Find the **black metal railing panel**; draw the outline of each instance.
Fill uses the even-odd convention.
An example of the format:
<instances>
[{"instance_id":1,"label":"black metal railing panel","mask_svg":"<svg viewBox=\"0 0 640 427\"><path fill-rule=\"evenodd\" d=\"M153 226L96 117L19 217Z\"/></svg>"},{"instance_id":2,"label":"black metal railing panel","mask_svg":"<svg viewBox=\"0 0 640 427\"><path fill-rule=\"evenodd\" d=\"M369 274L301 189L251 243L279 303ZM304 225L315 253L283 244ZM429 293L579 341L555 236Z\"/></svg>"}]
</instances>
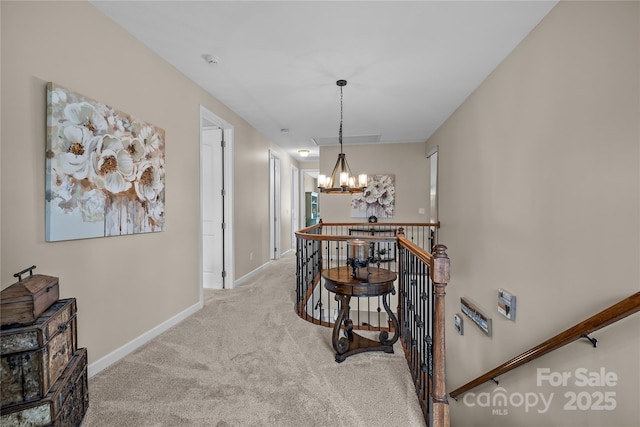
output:
<instances>
[{"instance_id":1,"label":"black metal railing panel","mask_svg":"<svg viewBox=\"0 0 640 427\"><path fill-rule=\"evenodd\" d=\"M400 263L401 267L400 276L400 306L398 310L401 314L402 342L407 357L407 361L413 377L417 393L420 399L425 399L429 394L430 381L433 370L432 354L433 332L433 284L431 279L429 266L408 250L402 248L400 252L402 259Z\"/></svg>"},{"instance_id":2,"label":"black metal railing panel","mask_svg":"<svg viewBox=\"0 0 640 427\"><path fill-rule=\"evenodd\" d=\"M402 227L405 238L428 251L435 244L437 226L427 224L393 224L347 223L325 224L321 222L317 225L307 228L297 234L297 273L296 310L300 317L310 322L330 327L337 316L341 306L324 287L321 277L321 270L346 266L349 255L349 240L358 239L369 241L370 268L384 268L397 272L398 264L397 232ZM391 326L380 297L352 299L350 310L350 316L354 324L354 329L389 330ZM390 297L390 306L394 309L399 303L397 294Z\"/></svg>"},{"instance_id":3,"label":"black metal railing panel","mask_svg":"<svg viewBox=\"0 0 640 427\"><path fill-rule=\"evenodd\" d=\"M306 239L302 237L297 237L296 242L296 312L306 320L312 320L314 312L310 312L307 307L317 305L315 294L315 289L319 281L322 263L321 248L321 241ZM317 228L308 232L311 234L321 234L321 228Z\"/></svg>"}]
</instances>

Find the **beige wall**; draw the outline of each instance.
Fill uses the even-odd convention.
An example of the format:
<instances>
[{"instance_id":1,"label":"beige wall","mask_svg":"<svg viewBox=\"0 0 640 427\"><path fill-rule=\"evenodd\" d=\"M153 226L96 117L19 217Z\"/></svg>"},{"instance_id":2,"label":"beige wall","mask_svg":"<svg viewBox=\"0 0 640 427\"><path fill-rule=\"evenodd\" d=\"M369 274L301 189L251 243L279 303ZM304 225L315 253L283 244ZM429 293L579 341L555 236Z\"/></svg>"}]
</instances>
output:
<instances>
[{"instance_id":1,"label":"beige wall","mask_svg":"<svg viewBox=\"0 0 640 427\"><path fill-rule=\"evenodd\" d=\"M317 179L310 176L308 176L304 181L304 191L307 192L316 192L318 191L317 184Z\"/></svg>"},{"instance_id":2,"label":"beige wall","mask_svg":"<svg viewBox=\"0 0 640 427\"><path fill-rule=\"evenodd\" d=\"M426 156L427 152L425 142L418 143L390 144L355 145L344 145L343 149L352 172L356 175L360 173L375 174L395 174L395 188L396 192L395 207L395 213L393 218L379 218L379 222L428 222L429 204L429 163ZM351 194L320 194L321 217L324 222L359 222L366 219L351 217ZM329 147L321 147L320 152L321 156L319 165L320 173L327 175L331 173L338 157L340 150L339 145ZM425 208L425 214L418 214L420 208Z\"/></svg>"},{"instance_id":3,"label":"beige wall","mask_svg":"<svg viewBox=\"0 0 640 427\"><path fill-rule=\"evenodd\" d=\"M2 220L2 174L0 169L0 261L2 258L2 226L1 228ZM2 102L0 102L0 165L2 165L2 143L1 145L2 137ZM2 32L0 27L0 95L2 90L2 57L1 53L2 45ZM0 283L2 283L1 279L2 275L2 262L0 262ZM2 21L2 8L0 4L0 24Z\"/></svg>"},{"instance_id":4,"label":"beige wall","mask_svg":"<svg viewBox=\"0 0 640 427\"><path fill-rule=\"evenodd\" d=\"M268 149L280 150L244 121L141 44L86 2L21 2L1 1L2 94L1 173L2 192L1 217L1 282L3 288L14 282L13 273L33 264L37 265L37 273L59 276L62 297L77 297L79 314L79 345L88 347L90 363L110 353L165 321L199 303L199 109L202 105L234 126L234 190L235 274L238 279L269 261L268 181ZM49 243L44 242L45 141L46 84L49 80L166 129L166 228L162 233ZM280 151L283 175L283 252L290 248L290 193L290 156ZM248 260L250 251L254 253L253 261Z\"/></svg>"},{"instance_id":5,"label":"beige wall","mask_svg":"<svg viewBox=\"0 0 640 427\"><path fill-rule=\"evenodd\" d=\"M447 389L453 389L639 290L640 229L639 84L639 4L635 2L561 2L427 142L428 147L439 146L440 242L447 245L452 262L451 282L447 289ZM500 392L492 381L477 388L466 400L450 401L453 426L640 426L640 315L635 315L593 334L600 342L596 349L585 340L576 342L501 377L499 387L517 405L520 397L553 399L545 412L541 402L527 411L524 406L479 406ZM487 338L464 315L465 333L461 337L454 332L452 315L460 310L460 297L470 297L493 318L493 336ZM588 387L576 383L576 368L599 373L602 368L618 375L616 385ZM496 302L498 288L505 288L517 296L516 320L511 322L497 313ZM581 404L595 403L607 393L616 403L615 410L567 410L572 395L582 393ZM566 386L551 387L547 381L537 385L537 369L571 373ZM507 415L492 414L493 409L507 410Z\"/></svg>"}]
</instances>

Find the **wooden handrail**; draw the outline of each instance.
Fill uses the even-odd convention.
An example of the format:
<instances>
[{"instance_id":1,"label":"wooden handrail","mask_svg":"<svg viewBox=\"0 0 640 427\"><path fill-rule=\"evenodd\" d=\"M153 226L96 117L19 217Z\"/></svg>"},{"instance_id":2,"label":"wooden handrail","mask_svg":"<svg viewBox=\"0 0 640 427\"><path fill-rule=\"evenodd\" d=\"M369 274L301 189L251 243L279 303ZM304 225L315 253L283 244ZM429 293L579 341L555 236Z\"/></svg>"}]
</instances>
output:
<instances>
[{"instance_id":1,"label":"wooden handrail","mask_svg":"<svg viewBox=\"0 0 640 427\"><path fill-rule=\"evenodd\" d=\"M310 240L349 240L355 238L355 236L344 235L344 236L335 235L309 234L309 232L321 227L324 225L331 227L340 226L365 226L373 228L378 227L388 227L390 232L391 230L406 227L413 226L434 227L438 228L440 224L439 222L431 223L408 222L398 223L394 222L374 223L352 222L339 222L323 223L321 218L319 223L302 229L296 232L295 233L296 237L303 237ZM395 236L391 238L388 236L377 237L373 236L360 236L359 234L358 239L365 239L373 241L378 240L395 240Z\"/></svg>"},{"instance_id":2,"label":"wooden handrail","mask_svg":"<svg viewBox=\"0 0 640 427\"><path fill-rule=\"evenodd\" d=\"M395 228L411 226L430 226L439 227L441 223L437 222L377 222L373 223L360 221L360 222L353 221L347 222L335 222L325 223L321 221L317 224L306 228L302 230L306 230L314 228L321 225L332 226L363 226L376 227L381 226Z\"/></svg>"},{"instance_id":3,"label":"wooden handrail","mask_svg":"<svg viewBox=\"0 0 640 427\"><path fill-rule=\"evenodd\" d=\"M403 234L399 233L397 237L399 245L400 245L406 248L411 252L421 261L430 267L433 267L433 258L432 254L427 253L421 248L405 238Z\"/></svg>"},{"instance_id":4,"label":"wooden handrail","mask_svg":"<svg viewBox=\"0 0 640 427\"><path fill-rule=\"evenodd\" d=\"M617 303L560 333L546 341L493 369L449 393L452 399L472 389L481 384L559 348L591 333L605 327L639 311L640 311L640 292L637 293Z\"/></svg>"},{"instance_id":5,"label":"wooden handrail","mask_svg":"<svg viewBox=\"0 0 640 427\"><path fill-rule=\"evenodd\" d=\"M332 242L337 241L347 241L352 240L356 238L362 240L373 242L396 242L397 238L393 236L360 236L336 235L310 234L305 234L301 232L296 232L295 234L298 239L302 237L307 240L320 241L328 241Z\"/></svg>"}]
</instances>

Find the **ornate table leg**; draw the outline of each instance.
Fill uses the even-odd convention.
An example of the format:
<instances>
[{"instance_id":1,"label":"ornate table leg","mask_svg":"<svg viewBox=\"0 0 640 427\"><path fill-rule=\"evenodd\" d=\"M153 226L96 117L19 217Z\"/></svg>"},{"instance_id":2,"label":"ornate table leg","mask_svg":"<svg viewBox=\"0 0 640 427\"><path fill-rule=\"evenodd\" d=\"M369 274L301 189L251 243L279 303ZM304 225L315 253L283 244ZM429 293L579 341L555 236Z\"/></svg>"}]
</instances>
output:
<instances>
[{"instance_id":1,"label":"ornate table leg","mask_svg":"<svg viewBox=\"0 0 640 427\"><path fill-rule=\"evenodd\" d=\"M388 302L389 294L382 295L382 300L384 308L393 324L394 330L394 335L392 339L388 339L388 331L381 331L379 337L381 344L391 346L398 340L399 336L399 324L397 318L394 313L390 309ZM395 290L391 293L395 295Z\"/></svg>"},{"instance_id":2,"label":"ornate table leg","mask_svg":"<svg viewBox=\"0 0 640 427\"><path fill-rule=\"evenodd\" d=\"M335 321L332 336L332 343L333 347L336 352L336 361L340 362L344 360L341 356L349 350L349 344L353 339L353 335L352 331L353 327L352 322L349 318L349 305L351 296L347 295L340 295L336 294L335 300L340 302L340 310L337 318ZM344 321L345 331L346 337L340 337L340 329Z\"/></svg>"}]
</instances>

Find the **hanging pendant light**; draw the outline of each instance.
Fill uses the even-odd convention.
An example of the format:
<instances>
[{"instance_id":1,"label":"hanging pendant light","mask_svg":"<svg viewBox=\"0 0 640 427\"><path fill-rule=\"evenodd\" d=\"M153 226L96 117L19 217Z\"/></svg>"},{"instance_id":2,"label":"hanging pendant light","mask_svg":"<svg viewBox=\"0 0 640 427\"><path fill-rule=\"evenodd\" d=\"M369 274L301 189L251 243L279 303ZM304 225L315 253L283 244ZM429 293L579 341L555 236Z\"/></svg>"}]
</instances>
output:
<instances>
[{"instance_id":1,"label":"hanging pendant light","mask_svg":"<svg viewBox=\"0 0 640 427\"><path fill-rule=\"evenodd\" d=\"M361 174L357 177L352 174L345 155L342 150L343 109L343 87L347 85L347 80L339 80L335 83L340 87L340 117L339 136L340 152L335 166L330 176L319 174L318 179L318 187L321 192L326 193L358 193L363 191L367 184L367 174Z\"/></svg>"}]
</instances>

